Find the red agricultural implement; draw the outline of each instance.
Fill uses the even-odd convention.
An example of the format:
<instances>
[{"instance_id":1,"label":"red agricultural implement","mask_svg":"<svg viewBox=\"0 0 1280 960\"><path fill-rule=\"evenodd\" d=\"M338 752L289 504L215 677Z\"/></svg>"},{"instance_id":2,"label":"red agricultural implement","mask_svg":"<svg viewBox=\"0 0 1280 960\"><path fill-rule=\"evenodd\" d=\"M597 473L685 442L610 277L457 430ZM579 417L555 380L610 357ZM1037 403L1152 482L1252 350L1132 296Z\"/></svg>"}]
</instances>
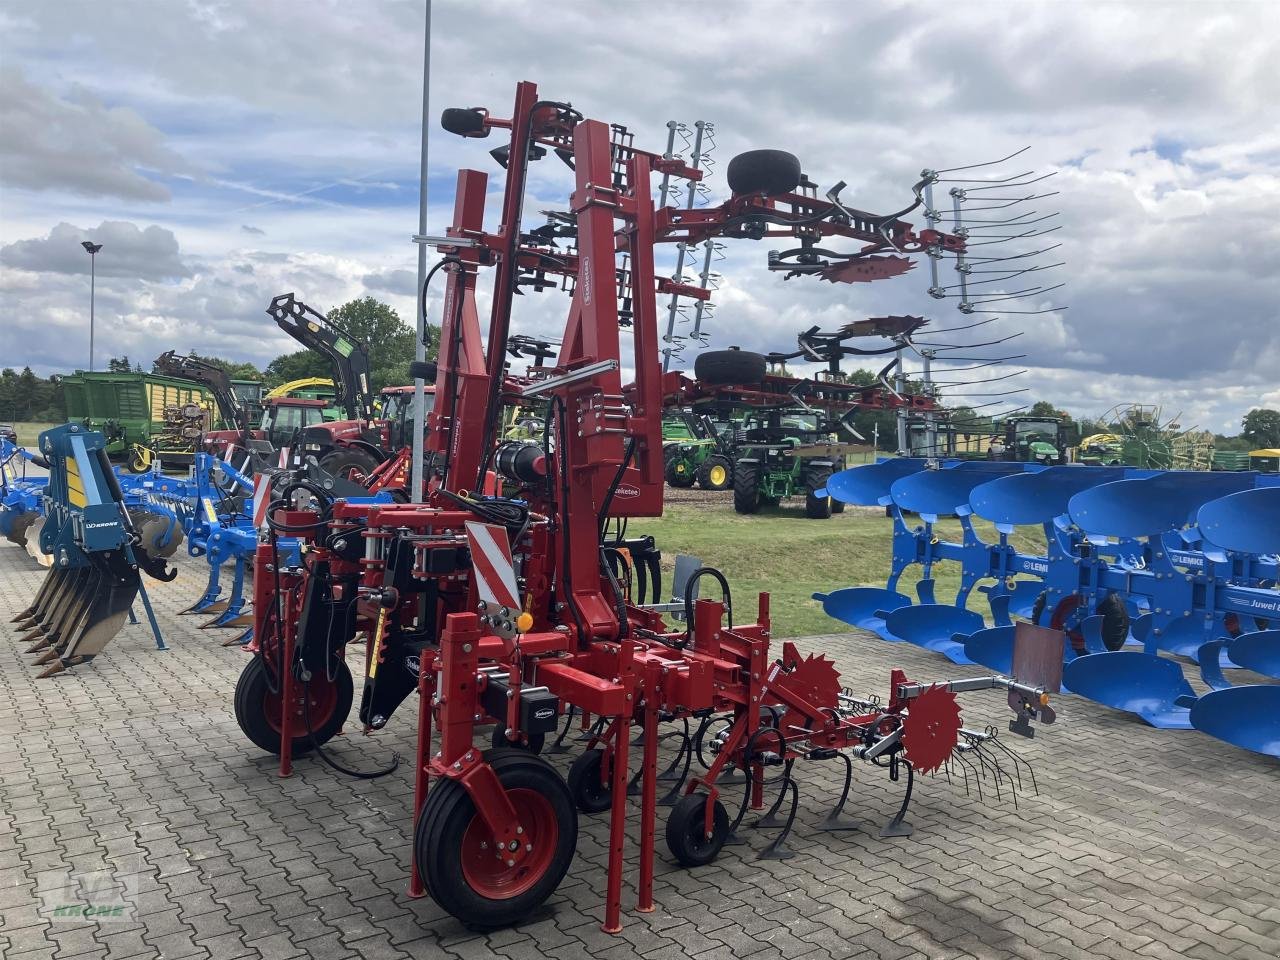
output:
<instances>
[{"instance_id":1,"label":"red agricultural implement","mask_svg":"<svg viewBox=\"0 0 1280 960\"><path fill-rule=\"evenodd\" d=\"M798 802L792 767L799 759L845 761L847 795L853 758L885 767L893 779L931 771L991 742L991 734L963 730L955 693L967 689L1007 689L1018 726L1053 718L1046 696L1056 688L1037 663L1060 664L1061 647L1036 658L1035 643L1061 644L1053 633L1023 637L1021 674L922 685L894 670L884 703L848 696L829 659L771 645L768 595L761 594L754 623L740 621L724 576L709 567L694 572L681 602L665 603L657 583L633 589L633 570L657 570L651 540L627 536L616 521L663 512L662 407L680 378L661 373L657 295L706 293L654 274L656 244L712 238L784 239L794 247L770 254L770 269L857 281L903 272L912 253L960 250L962 239L844 207L835 188L822 199L790 153L756 150L736 158L727 170L732 197L717 207L681 211L654 205L653 179L701 177L681 160L637 149L625 128L593 120L521 83L509 120L476 108L444 111L444 128L470 138L506 130L506 142L491 152L506 171L498 231L484 229L488 176L472 169L459 172L453 222L439 246L447 276L436 390L426 446L436 454L437 478L425 504L352 505L302 481L280 486L268 512L271 529L307 539L300 567L283 567L270 542L257 549L255 652L236 689L236 715L250 740L280 754L283 773L300 750L322 747L342 726L355 694L344 648L359 631L369 636L359 716L366 729L379 729L415 689L419 696L413 892L427 892L463 923L486 929L519 921L555 891L575 853L578 811L610 813L610 852L603 926L619 930L628 785L640 788L638 910L652 910L661 723L696 724L697 735L683 735L681 753L707 757L705 773L680 779L664 832L671 854L685 866L710 862L749 809L765 806L765 784L781 785L771 815L790 797L788 828ZM515 380L503 371L514 293L551 287L572 292L559 356L537 379ZM551 152L573 172L569 207L538 229L522 224L527 169ZM588 748L564 778L536 752L564 715L594 718ZM502 440L500 426L505 402L546 408L542 440ZM476 288L481 269L493 272L487 344L478 320ZM724 797L730 772L742 797L732 824ZM632 772L629 750L635 725L645 730L638 771ZM504 496L474 495L491 471L502 478ZM722 599L692 599L697 582L715 580ZM904 834L906 800L886 835ZM842 254L819 245L841 239L856 246ZM766 855L785 856L785 830ZM623 385L622 365L629 361L635 382ZM725 369L725 382L741 382L742 370Z\"/></svg>"}]
</instances>

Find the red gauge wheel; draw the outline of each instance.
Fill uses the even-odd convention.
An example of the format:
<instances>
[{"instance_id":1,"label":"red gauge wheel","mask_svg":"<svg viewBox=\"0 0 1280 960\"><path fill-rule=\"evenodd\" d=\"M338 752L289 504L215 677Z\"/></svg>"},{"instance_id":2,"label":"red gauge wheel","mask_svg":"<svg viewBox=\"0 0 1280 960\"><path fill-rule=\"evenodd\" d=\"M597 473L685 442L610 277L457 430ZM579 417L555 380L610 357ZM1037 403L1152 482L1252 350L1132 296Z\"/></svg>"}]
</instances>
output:
<instances>
[{"instance_id":1,"label":"red gauge wheel","mask_svg":"<svg viewBox=\"0 0 1280 960\"><path fill-rule=\"evenodd\" d=\"M431 790L419 816L415 833L416 866L429 893L444 909L472 929L494 929L516 923L542 904L561 882L573 858L577 841L577 814L568 789L556 770L543 759L520 749L488 750L485 755L519 816L523 857L503 857L465 788L457 780L440 780Z\"/></svg>"},{"instance_id":2,"label":"red gauge wheel","mask_svg":"<svg viewBox=\"0 0 1280 960\"><path fill-rule=\"evenodd\" d=\"M308 684L295 683L292 709L293 751L295 755L310 749L313 741L307 730L308 718L316 742L322 745L338 733L349 714L353 699L353 680L345 663L339 662L334 679L330 680L323 674L314 674ZM268 673L265 663L260 657L254 657L246 664L237 684L234 701L234 711L238 724L249 740L265 751L278 754L280 750L282 706L282 689ZM309 699L304 712L304 695Z\"/></svg>"}]
</instances>

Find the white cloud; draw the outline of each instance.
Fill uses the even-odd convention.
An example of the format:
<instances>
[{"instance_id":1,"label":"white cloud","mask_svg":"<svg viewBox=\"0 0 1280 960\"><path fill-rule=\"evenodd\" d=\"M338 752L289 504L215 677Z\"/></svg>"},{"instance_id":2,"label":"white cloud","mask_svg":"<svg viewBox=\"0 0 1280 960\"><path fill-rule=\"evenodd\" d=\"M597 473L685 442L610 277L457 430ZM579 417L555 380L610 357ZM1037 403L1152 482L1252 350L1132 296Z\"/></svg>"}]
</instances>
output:
<instances>
[{"instance_id":1,"label":"white cloud","mask_svg":"<svg viewBox=\"0 0 1280 960\"><path fill-rule=\"evenodd\" d=\"M987 159L1031 143L1030 166L1059 170L1056 185L1067 289L1046 302L1070 308L1038 316L1008 314L994 325L1026 359L1028 393L1085 413L1123 401L1162 402L1220 430L1257 402L1273 402L1280 354L1280 136L1274 131L1274 64L1280 51L1280 7L1086 3L809 5L756 2L696 7L697 29L685 29L687 4L558 3L552 18L543 3L439 0L435 5L432 108L483 104L508 114L515 80L536 79L544 96L570 100L589 115L632 125L639 143L662 149L667 118L716 121L719 167L709 183L723 197L723 166L740 149L768 145L795 151L820 185L847 179L846 202L878 211L895 208L920 168ZM9 142L21 178L5 192L5 240L51 239L54 223L152 223L176 239L160 267L129 266L138 281L100 276L99 318L123 348L158 338L260 361L289 346L263 337L259 313L273 294L292 288L319 307L369 291L412 317L421 5L414 3L129 4L34 4L5 22L7 60L22 70L15 90L25 115L46 111L67 134ZM927 270L872 285L835 286L765 274L766 244L733 243L727 253L711 344L785 350L799 329L885 313L928 313L937 328L959 326L965 319L924 295ZM7 270L3 322L30 325L29 358L48 371L70 363L44 332L74 330L83 312L82 251L72 245L64 268ZM454 168L477 166L499 190L502 173L485 154L497 141L461 140L432 129L432 230L448 222ZM514 329L558 335L565 301L550 292L518 301ZM565 170L554 159L533 168L528 210L565 205ZM108 144L101 182L82 181L81 126ZM160 217L148 203L167 188L175 195ZM659 271L670 271L675 251L658 251Z\"/></svg>"},{"instance_id":2,"label":"white cloud","mask_svg":"<svg viewBox=\"0 0 1280 960\"><path fill-rule=\"evenodd\" d=\"M0 182L23 189L64 191L91 196L105 196L144 201L166 201L170 190L154 177L185 170L185 162L164 144L164 135L133 110L125 107L109 108L85 89L74 89L64 98L31 83L15 68L0 69L0 128L5 131L0 140Z\"/></svg>"}]
</instances>

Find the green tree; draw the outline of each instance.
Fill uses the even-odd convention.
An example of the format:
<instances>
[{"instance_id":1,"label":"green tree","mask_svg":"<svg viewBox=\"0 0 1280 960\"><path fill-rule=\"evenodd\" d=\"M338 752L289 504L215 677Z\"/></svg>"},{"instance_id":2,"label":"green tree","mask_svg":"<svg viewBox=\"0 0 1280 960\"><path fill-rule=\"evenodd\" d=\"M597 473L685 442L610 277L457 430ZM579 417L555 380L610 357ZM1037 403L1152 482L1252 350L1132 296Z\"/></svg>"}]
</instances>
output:
<instances>
[{"instance_id":1,"label":"green tree","mask_svg":"<svg viewBox=\"0 0 1280 960\"><path fill-rule=\"evenodd\" d=\"M1067 411L1058 409L1051 403L1047 401L1038 401L1030 407L1027 415L1037 417L1056 417L1064 420L1070 420L1071 416Z\"/></svg>"},{"instance_id":2,"label":"green tree","mask_svg":"<svg viewBox=\"0 0 1280 960\"><path fill-rule=\"evenodd\" d=\"M125 373L134 372L135 369L140 370L140 366L135 368L126 355L119 358L113 358L109 359L107 367L107 372L114 373Z\"/></svg>"},{"instance_id":3,"label":"green tree","mask_svg":"<svg viewBox=\"0 0 1280 960\"><path fill-rule=\"evenodd\" d=\"M1242 434L1254 449L1280 447L1280 411L1266 408L1256 408L1251 410L1244 416Z\"/></svg>"},{"instance_id":4,"label":"green tree","mask_svg":"<svg viewBox=\"0 0 1280 960\"><path fill-rule=\"evenodd\" d=\"M260 381L264 380L264 375L253 363L231 361L220 357L202 355L193 350L189 352L190 356L202 361L219 367L226 372L231 379Z\"/></svg>"},{"instance_id":5,"label":"green tree","mask_svg":"<svg viewBox=\"0 0 1280 960\"><path fill-rule=\"evenodd\" d=\"M408 367L415 355L415 332L412 326L403 321L393 307L369 296L346 303L329 311L328 318L367 347L369 354L371 387L375 392L385 386L409 384ZM331 377L333 372L329 364L317 354L307 349L276 357L265 370L267 381L273 384L309 377ZM435 358L440 328L430 323L427 330L428 357Z\"/></svg>"}]
</instances>

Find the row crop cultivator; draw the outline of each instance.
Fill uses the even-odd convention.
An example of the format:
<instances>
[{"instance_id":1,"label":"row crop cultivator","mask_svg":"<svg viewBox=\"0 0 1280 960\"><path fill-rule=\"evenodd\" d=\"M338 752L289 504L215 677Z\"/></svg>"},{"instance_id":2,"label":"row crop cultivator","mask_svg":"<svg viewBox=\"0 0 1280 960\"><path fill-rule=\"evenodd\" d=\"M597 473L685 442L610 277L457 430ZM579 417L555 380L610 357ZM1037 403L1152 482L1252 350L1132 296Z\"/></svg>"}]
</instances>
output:
<instances>
[{"instance_id":1,"label":"row crop cultivator","mask_svg":"<svg viewBox=\"0 0 1280 960\"><path fill-rule=\"evenodd\" d=\"M1132 468L934 461L905 457L850 469L830 479L829 494L850 504L888 506L894 523L892 571L884 588L851 587L816 596L830 615L894 641L907 641L940 652L955 663L980 663L994 669L1008 668L1015 614L1070 633L1063 682L1070 691L1135 714L1156 727L1196 728L1248 749L1280 757L1280 684L1231 685L1222 668L1242 667L1280 680L1280 495L1275 477L1253 473L1169 472ZM959 564L960 588L950 603L935 599L935 572L939 562ZM1043 553L1020 552L1010 541L1018 527L1040 529L1046 546ZM1174 656L1194 660L1211 692L1197 698ZM967 606L975 588L987 593L993 628ZM958 543L941 539L935 525L944 517L957 518L963 535ZM917 602L898 590L901 576L918 567ZM994 523L994 539L984 540L974 528L975 517Z\"/></svg>"},{"instance_id":2,"label":"row crop cultivator","mask_svg":"<svg viewBox=\"0 0 1280 960\"><path fill-rule=\"evenodd\" d=\"M732 197L718 206L680 210L654 204L653 178L699 180L702 174L679 158L640 150L624 127L585 118L569 105L540 99L533 84L521 83L509 120L476 108L444 111L444 128L470 138L507 130L508 141L491 152L506 170L498 232L483 227L489 178L476 170L460 170L452 224L437 245L447 277L435 395L427 439L439 474L424 504L360 504L332 497L303 479L279 484L266 511L272 539L259 545L255 561L255 653L236 688L235 713L248 739L279 754L283 774L301 749L317 750L340 729L355 693L344 650L359 632L369 637L358 715L366 730L381 728L410 693L419 693L412 891L429 893L448 911L473 927L499 927L523 918L555 891L575 852L578 810L610 813L610 851L603 927L619 930L628 785L634 778L640 793L638 910L652 910L660 722L696 722L714 757L705 773L682 779L666 825L666 843L680 864L712 861L732 831L722 792L731 769L743 772L741 813L764 806L765 767L776 767L794 818L797 790L790 771L798 759L861 759L911 777L990 743L990 734L963 730L955 693L978 688L1007 691L1018 729L1054 718L1048 700L1061 659L1061 634L1027 629L1019 639L1016 672L938 683L916 683L894 670L883 703L847 696L829 660L771 646L768 596L761 595L755 623L735 619L728 582L710 567L689 577L718 581L722 599L649 604L614 573L618 561L657 570L651 540L625 537L626 517L661 515L664 476L661 428L664 398L680 390L679 374L662 372L657 296L706 297L707 290L654 274L656 244L787 237L794 247L770 254L770 269L850 281L898 275L915 252L939 256L964 247L961 237L915 230L898 215L876 216L845 207L836 186L822 198L790 153L757 150L740 156L727 168ZM514 378L503 369L514 293L558 286L572 292L559 355L537 378ZM522 224L528 165L553 153L574 172L568 209L533 231ZM595 718L592 741L566 780L535 751L565 711ZM500 436L503 404L546 402L540 440L505 440ZM486 343L478 319L476 289L481 268L492 270L494 293ZM273 539L286 534L304 540L298 563L286 562ZM635 724L647 731L637 773L631 775L629 749ZM491 470L502 480L503 496L476 495ZM843 238L858 245L842 254L819 244ZM620 371L628 353L636 380L624 387ZM673 608L686 616L675 628L663 619ZM887 834L906 833L899 815ZM478 726L494 747L478 746Z\"/></svg>"}]
</instances>

